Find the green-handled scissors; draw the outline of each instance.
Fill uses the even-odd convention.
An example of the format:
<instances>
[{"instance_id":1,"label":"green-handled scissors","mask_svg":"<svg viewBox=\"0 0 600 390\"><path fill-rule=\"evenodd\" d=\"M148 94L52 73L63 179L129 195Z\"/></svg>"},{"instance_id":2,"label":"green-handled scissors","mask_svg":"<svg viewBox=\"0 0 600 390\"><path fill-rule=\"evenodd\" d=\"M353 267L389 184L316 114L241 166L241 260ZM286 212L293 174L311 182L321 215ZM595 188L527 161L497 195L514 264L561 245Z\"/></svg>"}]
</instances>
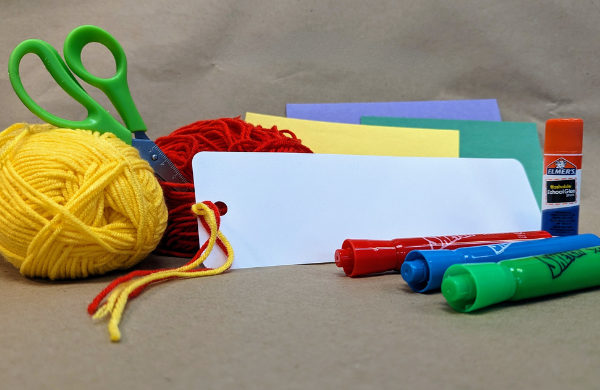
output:
<instances>
[{"instance_id":1,"label":"green-handled scissors","mask_svg":"<svg viewBox=\"0 0 600 390\"><path fill-rule=\"evenodd\" d=\"M101 133L110 132L139 151L141 157L149 162L159 180L177 183L187 183L187 180L155 143L144 134L147 128L134 103L127 82L127 62L124 50L116 39L103 29L95 26L85 25L76 28L69 33L64 44L65 63L55 48L45 41L34 39L24 41L16 47L10 56L8 70L11 83L17 95L27 108L42 120L59 127L97 131ZM48 71L61 88L88 110L87 119L80 121L71 121L53 115L34 102L25 90L19 74L19 66L22 58L30 52L39 56ZM94 41L105 46L113 54L116 64L116 74L110 78L99 78L88 72L82 62L81 56L83 48ZM73 73L89 84L103 91L110 100L125 123L124 127L87 93L73 75Z\"/></svg>"}]
</instances>

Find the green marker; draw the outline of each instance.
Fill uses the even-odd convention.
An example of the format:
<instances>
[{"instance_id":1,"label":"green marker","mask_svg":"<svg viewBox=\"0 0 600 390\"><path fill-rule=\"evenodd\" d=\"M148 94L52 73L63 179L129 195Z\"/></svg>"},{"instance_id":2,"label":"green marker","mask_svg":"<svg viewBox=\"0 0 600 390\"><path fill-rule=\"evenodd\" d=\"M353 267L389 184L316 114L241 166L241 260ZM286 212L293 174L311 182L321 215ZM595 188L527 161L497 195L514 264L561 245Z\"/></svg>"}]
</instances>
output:
<instances>
[{"instance_id":1,"label":"green marker","mask_svg":"<svg viewBox=\"0 0 600 390\"><path fill-rule=\"evenodd\" d=\"M502 261L498 263L456 264L448 268L444 275L441 288L444 296L452 308L460 312L469 312L508 300L514 301L593 287L600 285L600 246L564 252L553 254Z\"/></svg>"}]
</instances>

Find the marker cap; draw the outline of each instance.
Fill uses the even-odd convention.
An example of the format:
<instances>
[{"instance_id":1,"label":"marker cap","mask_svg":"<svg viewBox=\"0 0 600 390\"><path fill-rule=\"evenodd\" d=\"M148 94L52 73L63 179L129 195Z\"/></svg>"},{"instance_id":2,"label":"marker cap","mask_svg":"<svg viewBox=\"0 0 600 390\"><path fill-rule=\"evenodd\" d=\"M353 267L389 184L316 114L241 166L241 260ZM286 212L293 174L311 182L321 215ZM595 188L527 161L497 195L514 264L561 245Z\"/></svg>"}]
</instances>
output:
<instances>
[{"instance_id":1,"label":"marker cap","mask_svg":"<svg viewBox=\"0 0 600 390\"><path fill-rule=\"evenodd\" d=\"M342 267L347 275L351 277L361 275L384 272L394 269L398 260L397 252L396 248L391 241L381 240L354 240L345 240L342 245L342 248L335 251L335 262L338 267Z\"/></svg>"},{"instance_id":2,"label":"marker cap","mask_svg":"<svg viewBox=\"0 0 600 390\"><path fill-rule=\"evenodd\" d=\"M461 255L452 250L413 250L407 255L401 269L402 277L413 291L422 293L437 288L441 285L445 271L452 265L461 262Z\"/></svg>"},{"instance_id":3,"label":"marker cap","mask_svg":"<svg viewBox=\"0 0 600 390\"><path fill-rule=\"evenodd\" d=\"M583 120L574 118L564 119L558 118L560 119L551 119L546 122L545 132L544 151L545 154L582 154L583 134Z\"/></svg>"},{"instance_id":4,"label":"marker cap","mask_svg":"<svg viewBox=\"0 0 600 390\"><path fill-rule=\"evenodd\" d=\"M426 263L420 259L415 261L405 262L401 267L401 273L403 278L409 285L412 283L420 283L425 282L429 274Z\"/></svg>"},{"instance_id":5,"label":"marker cap","mask_svg":"<svg viewBox=\"0 0 600 390\"><path fill-rule=\"evenodd\" d=\"M516 282L514 277L509 269L497 263L480 263L478 264L456 264L447 269L442 282L442 293L451 307L460 312L468 312L508 300L515 294L516 288Z\"/></svg>"}]
</instances>

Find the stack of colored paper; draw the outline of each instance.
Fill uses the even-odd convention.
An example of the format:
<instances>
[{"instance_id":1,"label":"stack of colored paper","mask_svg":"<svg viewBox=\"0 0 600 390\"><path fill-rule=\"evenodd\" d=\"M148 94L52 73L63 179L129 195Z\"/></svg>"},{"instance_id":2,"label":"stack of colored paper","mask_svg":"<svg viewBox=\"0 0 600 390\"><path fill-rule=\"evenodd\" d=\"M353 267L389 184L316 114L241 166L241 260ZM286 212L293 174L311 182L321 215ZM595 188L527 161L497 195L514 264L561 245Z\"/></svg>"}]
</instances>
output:
<instances>
[{"instance_id":1,"label":"stack of colored paper","mask_svg":"<svg viewBox=\"0 0 600 390\"><path fill-rule=\"evenodd\" d=\"M251 123L265 127L275 126L293 131L302 141L316 153L396 156L486 158L505 158L516 159L524 168L537 203L541 205L541 185L542 155L535 123L502 122L497 102L493 99L481 100L470 100L414 102L352 103L287 104L287 118L247 113L246 120Z\"/></svg>"}]
</instances>

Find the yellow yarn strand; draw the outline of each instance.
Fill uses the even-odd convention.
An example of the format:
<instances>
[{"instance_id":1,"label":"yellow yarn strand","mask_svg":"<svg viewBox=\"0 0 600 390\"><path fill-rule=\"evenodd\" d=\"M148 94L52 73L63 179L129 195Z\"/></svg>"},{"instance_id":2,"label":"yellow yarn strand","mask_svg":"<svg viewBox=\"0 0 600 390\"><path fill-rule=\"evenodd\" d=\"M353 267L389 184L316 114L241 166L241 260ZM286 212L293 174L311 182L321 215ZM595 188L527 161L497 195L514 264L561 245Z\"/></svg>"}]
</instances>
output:
<instances>
[{"instance_id":1,"label":"yellow yarn strand","mask_svg":"<svg viewBox=\"0 0 600 390\"><path fill-rule=\"evenodd\" d=\"M222 273L231 267L234 257L234 252L229 242L223 234L218 229L216 217L212 209L204 203L197 203L192 207L192 211L197 215L204 218L210 229L210 235L207 247L203 254L195 261L184 266L170 270L161 271L135 279L117 286L109 295L105 304L100 307L93 316L93 319L99 319L104 317L110 313L111 317L108 324L108 328L111 341L120 341L121 337L119 326L126 305L129 299L130 294L138 288L150 283L174 277L181 278L191 278L215 275ZM214 269L208 269L204 271L190 272L202 264L210 254L214 247L217 237L223 242L228 254L227 261L221 267Z\"/></svg>"},{"instance_id":2,"label":"yellow yarn strand","mask_svg":"<svg viewBox=\"0 0 600 390\"><path fill-rule=\"evenodd\" d=\"M54 279L79 278L131 267L149 254L158 244L166 227L168 215L161 188L147 162L140 158L137 150L123 142L110 133L101 134L82 130L59 129L49 125L31 125L20 123L12 126L0 133L0 234L0 254L19 269L22 275Z\"/></svg>"}]
</instances>

